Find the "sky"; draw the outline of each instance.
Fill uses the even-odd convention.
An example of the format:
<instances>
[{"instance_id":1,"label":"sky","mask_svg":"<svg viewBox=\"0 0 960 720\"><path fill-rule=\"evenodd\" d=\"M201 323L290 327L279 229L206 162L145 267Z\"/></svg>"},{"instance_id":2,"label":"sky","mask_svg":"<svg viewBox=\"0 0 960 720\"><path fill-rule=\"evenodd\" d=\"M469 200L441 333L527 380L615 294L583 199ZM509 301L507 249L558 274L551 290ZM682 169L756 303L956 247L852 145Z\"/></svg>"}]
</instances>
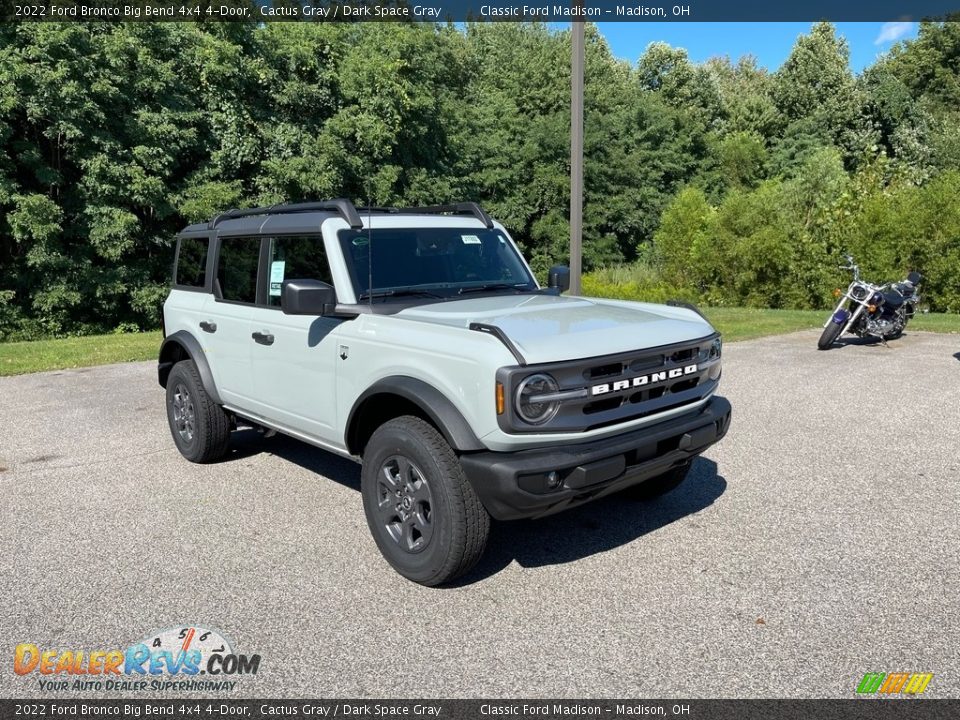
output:
<instances>
[{"instance_id":1,"label":"sky","mask_svg":"<svg viewBox=\"0 0 960 720\"><path fill-rule=\"evenodd\" d=\"M651 41L663 41L675 47L686 48L692 61L701 62L713 57L728 55L734 61L744 54L753 54L761 65L773 72L786 59L798 35L808 32L812 25L807 22L761 23L630 22L602 23L596 24L608 42L614 55L634 63ZM850 47L852 69L856 74L870 65L898 41L917 37L917 23L907 22L884 23L876 22L836 22L837 31L846 38Z\"/></svg>"}]
</instances>

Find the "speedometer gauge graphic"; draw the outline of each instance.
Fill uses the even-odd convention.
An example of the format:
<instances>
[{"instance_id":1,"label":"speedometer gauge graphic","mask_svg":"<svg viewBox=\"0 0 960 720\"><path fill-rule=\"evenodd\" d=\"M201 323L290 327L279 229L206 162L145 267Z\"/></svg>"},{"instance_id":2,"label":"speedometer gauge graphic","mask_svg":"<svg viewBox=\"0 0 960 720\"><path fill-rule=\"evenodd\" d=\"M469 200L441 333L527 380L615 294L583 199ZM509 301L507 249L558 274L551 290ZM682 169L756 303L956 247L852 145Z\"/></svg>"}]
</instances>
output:
<instances>
[{"instance_id":1,"label":"speedometer gauge graphic","mask_svg":"<svg viewBox=\"0 0 960 720\"><path fill-rule=\"evenodd\" d=\"M233 654L232 643L218 631L196 625L192 626L185 625L152 633L140 640L138 644L146 645L152 654L167 651L174 657L181 653L185 654L192 651L197 651L201 653L200 667L205 667L211 654L229 655Z\"/></svg>"}]
</instances>

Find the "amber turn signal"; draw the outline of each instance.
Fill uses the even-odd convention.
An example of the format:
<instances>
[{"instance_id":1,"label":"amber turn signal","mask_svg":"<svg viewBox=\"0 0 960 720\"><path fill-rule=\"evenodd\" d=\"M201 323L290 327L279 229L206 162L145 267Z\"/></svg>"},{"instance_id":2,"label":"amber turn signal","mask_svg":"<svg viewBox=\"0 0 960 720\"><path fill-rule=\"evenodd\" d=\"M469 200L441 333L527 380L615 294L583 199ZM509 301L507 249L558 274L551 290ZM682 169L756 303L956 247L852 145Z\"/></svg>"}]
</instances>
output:
<instances>
[{"instance_id":1,"label":"amber turn signal","mask_svg":"<svg viewBox=\"0 0 960 720\"><path fill-rule=\"evenodd\" d=\"M496 386L496 406L497 414L500 415L504 414L505 408L504 391L503 384L497 381Z\"/></svg>"},{"instance_id":2,"label":"amber turn signal","mask_svg":"<svg viewBox=\"0 0 960 720\"><path fill-rule=\"evenodd\" d=\"M840 288L836 288L833 292L834 297L838 297L837 298L841 296L842 292Z\"/></svg>"}]
</instances>

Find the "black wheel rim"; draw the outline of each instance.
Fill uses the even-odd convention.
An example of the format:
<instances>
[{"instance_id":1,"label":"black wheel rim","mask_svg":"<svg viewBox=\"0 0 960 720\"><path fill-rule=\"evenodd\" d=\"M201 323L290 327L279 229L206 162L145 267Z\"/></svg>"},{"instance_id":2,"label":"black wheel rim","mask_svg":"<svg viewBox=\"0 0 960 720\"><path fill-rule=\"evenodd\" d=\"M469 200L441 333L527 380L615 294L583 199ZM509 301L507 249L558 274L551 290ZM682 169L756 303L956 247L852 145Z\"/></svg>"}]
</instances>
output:
<instances>
[{"instance_id":1,"label":"black wheel rim","mask_svg":"<svg viewBox=\"0 0 960 720\"><path fill-rule=\"evenodd\" d=\"M407 458L398 455L389 457L381 466L378 472L376 488L377 513L381 524L390 539L407 553L421 553L428 545L433 535L433 500L429 484L423 472Z\"/></svg>"},{"instance_id":2,"label":"black wheel rim","mask_svg":"<svg viewBox=\"0 0 960 720\"><path fill-rule=\"evenodd\" d=\"M175 388L172 401L174 429L186 444L192 443L194 437L196 421L195 409L192 397L187 389L182 383L178 383Z\"/></svg>"}]
</instances>

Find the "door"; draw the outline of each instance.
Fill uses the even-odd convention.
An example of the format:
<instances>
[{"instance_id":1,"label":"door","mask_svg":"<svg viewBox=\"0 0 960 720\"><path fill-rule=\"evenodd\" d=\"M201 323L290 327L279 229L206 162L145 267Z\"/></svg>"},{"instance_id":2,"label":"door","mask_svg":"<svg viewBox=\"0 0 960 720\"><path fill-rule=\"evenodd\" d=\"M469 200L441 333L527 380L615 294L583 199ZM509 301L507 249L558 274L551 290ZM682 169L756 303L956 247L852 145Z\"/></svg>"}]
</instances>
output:
<instances>
[{"instance_id":1,"label":"door","mask_svg":"<svg viewBox=\"0 0 960 720\"><path fill-rule=\"evenodd\" d=\"M267 238L265 250L266 300L253 310L250 320L250 332L261 337L252 346L253 399L259 414L281 425L307 434L329 443L342 444L342 433L336 433L336 382L335 373L338 354L337 330L343 319L284 314L281 309L281 283L287 279L314 279L333 284L322 237L317 236L282 236Z\"/></svg>"},{"instance_id":2,"label":"door","mask_svg":"<svg viewBox=\"0 0 960 720\"><path fill-rule=\"evenodd\" d=\"M251 314L256 302L261 241L259 237L220 238L214 277L213 294L209 296L201 314L202 320L200 325L215 383L224 403L243 409L248 409L251 401L251 364L252 342L249 327Z\"/></svg>"}]
</instances>

